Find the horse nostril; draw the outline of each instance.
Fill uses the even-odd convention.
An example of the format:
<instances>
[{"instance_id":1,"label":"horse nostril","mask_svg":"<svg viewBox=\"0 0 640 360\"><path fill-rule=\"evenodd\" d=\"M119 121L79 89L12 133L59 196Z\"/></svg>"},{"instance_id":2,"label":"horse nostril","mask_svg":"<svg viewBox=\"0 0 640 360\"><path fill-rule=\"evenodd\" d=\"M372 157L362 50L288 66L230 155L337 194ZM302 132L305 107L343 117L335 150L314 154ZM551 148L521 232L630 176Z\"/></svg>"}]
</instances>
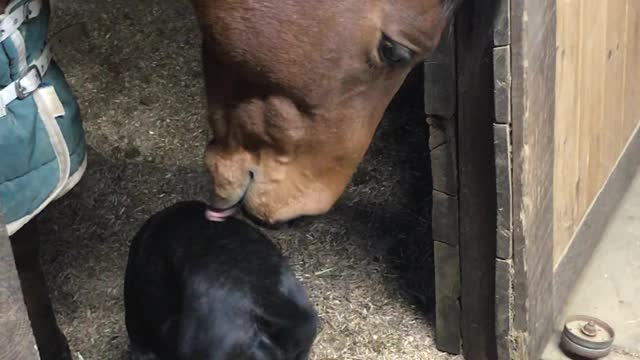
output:
<instances>
[{"instance_id":1,"label":"horse nostril","mask_svg":"<svg viewBox=\"0 0 640 360\"><path fill-rule=\"evenodd\" d=\"M249 170L249 176L251 180L253 180L255 176L255 174L253 170Z\"/></svg>"}]
</instances>

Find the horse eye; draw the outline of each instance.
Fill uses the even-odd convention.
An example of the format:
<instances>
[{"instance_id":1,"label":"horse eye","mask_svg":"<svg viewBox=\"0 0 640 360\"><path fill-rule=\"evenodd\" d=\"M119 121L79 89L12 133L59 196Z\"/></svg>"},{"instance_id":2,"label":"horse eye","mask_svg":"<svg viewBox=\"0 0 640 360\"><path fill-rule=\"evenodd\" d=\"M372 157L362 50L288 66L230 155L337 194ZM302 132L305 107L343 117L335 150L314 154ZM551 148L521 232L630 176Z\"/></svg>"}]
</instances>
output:
<instances>
[{"instance_id":1,"label":"horse eye","mask_svg":"<svg viewBox=\"0 0 640 360\"><path fill-rule=\"evenodd\" d=\"M412 56L412 51L404 46L392 40L385 35L383 35L378 47L378 52L381 59L386 65L392 67L399 66L405 64L411 60Z\"/></svg>"}]
</instances>

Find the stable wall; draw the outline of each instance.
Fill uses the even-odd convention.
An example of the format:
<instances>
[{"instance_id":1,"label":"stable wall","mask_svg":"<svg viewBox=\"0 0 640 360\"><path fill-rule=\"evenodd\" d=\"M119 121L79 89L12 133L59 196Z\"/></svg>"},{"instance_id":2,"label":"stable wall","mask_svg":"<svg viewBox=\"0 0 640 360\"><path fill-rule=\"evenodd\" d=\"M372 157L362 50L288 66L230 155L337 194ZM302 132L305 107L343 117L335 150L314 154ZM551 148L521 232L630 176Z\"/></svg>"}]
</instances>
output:
<instances>
[{"instance_id":1,"label":"stable wall","mask_svg":"<svg viewBox=\"0 0 640 360\"><path fill-rule=\"evenodd\" d=\"M553 180L554 220L553 234L554 238L554 265L559 262L582 220L611 173L621 153L640 121L640 17L640 0L608 0L604 1L556 0L556 47L554 170Z\"/></svg>"}]
</instances>

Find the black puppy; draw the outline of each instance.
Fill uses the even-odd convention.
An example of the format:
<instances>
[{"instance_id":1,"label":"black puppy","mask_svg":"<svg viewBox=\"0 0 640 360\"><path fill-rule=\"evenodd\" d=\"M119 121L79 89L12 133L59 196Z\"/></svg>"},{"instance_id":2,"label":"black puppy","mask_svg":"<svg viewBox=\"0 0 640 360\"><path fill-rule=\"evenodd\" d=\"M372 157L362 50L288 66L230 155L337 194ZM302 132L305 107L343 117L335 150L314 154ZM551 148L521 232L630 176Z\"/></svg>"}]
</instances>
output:
<instances>
[{"instance_id":1,"label":"black puppy","mask_svg":"<svg viewBox=\"0 0 640 360\"><path fill-rule=\"evenodd\" d=\"M307 360L317 333L317 315L304 289L275 245L262 233L242 221L232 218L222 222L212 222L205 218L206 204L199 202L181 202L159 212L146 221L131 243L124 285L126 325L131 345L131 359L222 360Z\"/></svg>"}]
</instances>

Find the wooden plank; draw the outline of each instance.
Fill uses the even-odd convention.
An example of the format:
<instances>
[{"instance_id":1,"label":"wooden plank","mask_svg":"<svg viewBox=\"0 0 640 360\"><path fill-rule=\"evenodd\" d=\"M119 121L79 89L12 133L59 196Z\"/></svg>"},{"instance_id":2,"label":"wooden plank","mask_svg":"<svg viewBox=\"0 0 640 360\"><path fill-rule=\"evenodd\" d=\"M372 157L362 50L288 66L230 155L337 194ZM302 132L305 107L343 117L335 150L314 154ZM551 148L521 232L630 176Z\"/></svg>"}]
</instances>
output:
<instances>
[{"instance_id":1,"label":"wooden plank","mask_svg":"<svg viewBox=\"0 0 640 360\"><path fill-rule=\"evenodd\" d=\"M575 233L577 227L613 168L615 162L634 127L640 119L631 113L639 110L633 88L638 86L638 81L629 81L628 72L635 72L636 78L640 78L640 58L631 61L640 41L640 34L635 33L633 24L640 15L640 7L637 1L615 0L604 2L586 2L578 0L560 0L557 6L557 45L558 49L556 87L555 156L554 183L554 259L556 265Z\"/></svg>"},{"instance_id":2,"label":"wooden plank","mask_svg":"<svg viewBox=\"0 0 640 360\"><path fill-rule=\"evenodd\" d=\"M11 245L1 213L0 216L0 359L25 360L29 360L40 359L35 346L35 342L23 297L19 279L14 260Z\"/></svg>"},{"instance_id":3,"label":"wooden plank","mask_svg":"<svg viewBox=\"0 0 640 360\"><path fill-rule=\"evenodd\" d=\"M514 347L531 359L538 359L551 333L553 317L552 291L553 263L553 217L553 199L552 195L554 156L554 102L556 6L556 0L512 0L511 5L512 100L513 158L513 217L514 292L515 297L513 330Z\"/></svg>"},{"instance_id":4,"label":"wooden plank","mask_svg":"<svg viewBox=\"0 0 640 360\"><path fill-rule=\"evenodd\" d=\"M433 149L430 154L431 160L433 189L451 196L456 196L458 191L457 174L456 147L455 141L448 141Z\"/></svg>"},{"instance_id":5,"label":"wooden plank","mask_svg":"<svg viewBox=\"0 0 640 360\"><path fill-rule=\"evenodd\" d=\"M637 125L640 121L640 105L638 101L640 98L640 63L640 1L634 0L627 0L627 12L626 21L627 33L626 40L627 48L625 70L625 101L624 116L625 122L623 128L624 134L629 134Z\"/></svg>"},{"instance_id":6,"label":"wooden plank","mask_svg":"<svg viewBox=\"0 0 640 360\"><path fill-rule=\"evenodd\" d=\"M554 199L554 264L572 236L579 221L578 198L580 194L578 190L580 180L579 173L579 163L578 136L581 126L581 97L579 96L580 78L577 70L580 66L581 59L580 54L580 31L581 15L580 8L581 0L563 0L557 2L557 43L556 76L555 87L556 91L555 104L556 114L555 118L554 173L553 193Z\"/></svg>"},{"instance_id":7,"label":"wooden plank","mask_svg":"<svg viewBox=\"0 0 640 360\"><path fill-rule=\"evenodd\" d=\"M458 245L459 239L459 233L458 229L459 219L458 199L438 191L434 190L432 194L432 236L434 240L446 243L450 245Z\"/></svg>"},{"instance_id":8,"label":"wooden plank","mask_svg":"<svg viewBox=\"0 0 640 360\"><path fill-rule=\"evenodd\" d=\"M510 8L509 9L510 1L508 0L495 0L499 2L499 6L495 23L493 37L494 35L494 46L504 46L510 43L511 30L510 32L510 18L509 14Z\"/></svg>"},{"instance_id":9,"label":"wooden plank","mask_svg":"<svg viewBox=\"0 0 640 360\"><path fill-rule=\"evenodd\" d=\"M424 99L425 113L429 115L436 115L448 119L452 117L455 111L456 93L456 81L453 24L452 22L445 30L437 47L424 65Z\"/></svg>"},{"instance_id":10,"label":"wooden plank","mask_svg":"<svg viewBox=\"0 0 640 360\"><path fill-rule=\"evenodd\" d=\"M494 74L495 110L496 123L511 123L511 80L510 47L508 46L494 48L493 53Z\"/></svg>"},{"instance_id":11,"label":"wooden plank","mask_svg":"<svg viewBox=\"0 0 640 360\"><path fill-rule=\"evenodd\" d=\"M457 195L458 184L457 180L456 141L456 118L447 119L437 116L427 116L427 123L429 127L429 146L430 150L433 184L434 189L452 196Z\"/></svg>"},{"instance_id":12,"label":"wooden plank","mask_svg":"<svg viewBox=\"0 0 640 360\"><path fill-rule=\"evenodd\" d=\"M429 148L431 152L436 148L450 141L450 134L447 129L447 125L449 121L455 122L455 119L448 120L441 118L437 116L427 116L426 121L429 128Z\"/></svg>"},{"instance_id":13,"label":"wooden plank","mask_svg":"<svg viewBox=\"0 0 640 360\"><path fill-rule=\"evenodd\" d=\"M640 125L638 125L630 140L627 144L613 171L580 225L575 237L564 255L560 260L554 274L554 294L553 301L555 314L560 314L568 296L602 236L607 224L640 168Z\"/></svg>"},{"instance_id":14,"label":"wooden plank","mask_svg":"<svg viewBox=\"0 0 640 360\"><path fill-rule=\"evenodd\" d=\"M460 313L460 273L458 247L458 201L456 197L458 192L456 150L456 121L455 117L456 87L454 50L453 25L450 25L433 55L424 65L424 100L429 128L429 143L431 161L433 193L432 198L432 236L434 240L434 246L436 314L436 345L439 350L457 354L461 352Z\"/></svg>"},{"instance_id":15,"label":"wooden plank","mask_svg":"<svg viewBox=\"0 0 640 360\"><path fill-rule=\"evenodd\" d=\"M602 167L600 176L602 181L608 177L623 148L630 134L622 132L624 121L623 115L625 102L625 84L624 77L626 49L625 45L627 4L627 0L608 0L607 5L605 42L606 54L603 105L603 116L600 122L601 126L596 136L601 136L603 148L599 154Z\"/></svg>"},{"instance_id":16,"label":"wooden plank","mask_svg":"<svg viewBox=\"0 0 640 360\"><path fill-rule=\"evenodd\" d=\"M498 360L510 360L515 359L511 338L513 313L512 311L513 299L512 285L513 281L513 263L509 260L496 259L496 297L495 301L497 357Z\"/></svg>"},{"instance_id":17,"label":"wooden plank","mask_svg":"<svg viewBox=\"0 0 640 360\"><path fill-rule=\"evenodd\" d=\"M460 269L458 248L435 240L434 245L435 279L436 297L436 346L440 351L444 351L455 354L459 354L461 350L460 317Z\"/></svg>"},{"instance_id":18,"label":"wooden plank","mask_svg":"<svg viewBox=\"0 0 640 360\"><path fill-rule=\"evenodd\" d=\"M495 164L496 180L497 224L496 256L501 259L511 259L512 255L512 208L511 204L512 200L511 173L511 147L510 126L505 124L493 124L494 132Z\"/></svg>"},{"instance_id":19,"label":"wooden plank","mask_svg":"<svg viewBox=\"0 0 640 360\"><path fill-rule=\"evenodd\" d=\"M482 24L473 24L488 16L486 7L474 7L472 2L463 2L456 23L457 74L463 74L458 79L458 153L460 233L461 295L463 352L466 359L491 360L496 359L495 322L495 266L496 244L496 190L493 152L494 86L492 52L493 42L491 38L478 38L478 34L483 34ZM473 64L467 62L471 57Z\"/></svg>"},{"instance_id":20,"label":"wooden plank","mask_svg":"<svg viewBox=\"0 0 640 360\"><path fill-rule=\"evenodd\" d=\"M581 78L580 93L583 108L578 143L578 153L582 156L579 160L580 168L580 175L579 190L583 196L578 199L579 215L581 218L590 205L602 183L600 173L601 164L599 154L602 149L602 136L593 136L599 133L601 127L600 123L603 117L604 79L606 59L606 15L608 2L598 1L581 1L582 18L580 31L582 36L580 54L582 62L578 70Z\"/></svg>"}]
</instances>

